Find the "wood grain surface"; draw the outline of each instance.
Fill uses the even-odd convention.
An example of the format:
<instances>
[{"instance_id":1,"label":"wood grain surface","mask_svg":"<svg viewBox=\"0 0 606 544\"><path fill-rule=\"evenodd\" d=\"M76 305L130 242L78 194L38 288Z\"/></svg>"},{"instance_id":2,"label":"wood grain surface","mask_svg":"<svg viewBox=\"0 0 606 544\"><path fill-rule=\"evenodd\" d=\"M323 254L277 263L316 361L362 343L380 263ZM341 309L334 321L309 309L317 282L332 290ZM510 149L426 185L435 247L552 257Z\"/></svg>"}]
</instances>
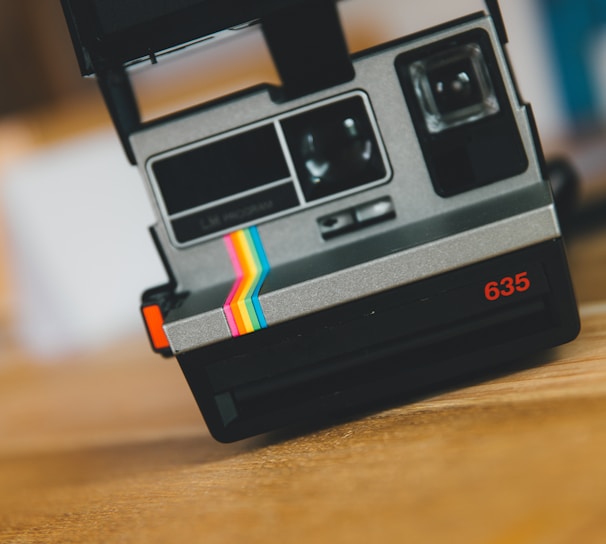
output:
<instances>
[{"instance_id":1,"label":"wood grain surface","mask_svg":"<svg viewBox=\"0 0 606 544\"><path fill-rule=\"evenodd\" d=\"M502 375L385 410L327 423L324 428L297 428L224 446L211 439L176 362L153 355L143 334L95 353L76 354L48 365L33 360L1 331L10 318L3 295L10 288L0 269L0 543L23 544L117 543L342 543L589 544L606 542L606 223L570 235L567 240L573 278L581 310L582 332L576 341L530 358ZM109 126L108 116L96 92L68 102L49 112L37 112L16 124L0 123L0 168L32 149L93 128ZM224 93L227 86L239 84L226 70L198 70L191 95L158 97L155 88L141 95L144 114L162 113L165 102L187 102ZM264 56L258 65L245 65L271 81L277 76Z\"/></svg>"},{"instance_id":2,"label":"wood grain surface","mask_svg":"<svg viewBox=\"0 0 606 544\"><path fill-rule=\"evenodd\" d=\"M421 399L416 402L312 429L297 428L228 445L218 444L208 434L176 362L152 356L143 335L102 352L77 355L58 364L44 366L31 361L16 347L3 344L0 378L0 543L307 542L590 543L606 542L606 234L600 229L571 238L568 251L581 306L582 332L578 340L530 359L517 369L486 381Z\"/></svg>"}]
</instances>

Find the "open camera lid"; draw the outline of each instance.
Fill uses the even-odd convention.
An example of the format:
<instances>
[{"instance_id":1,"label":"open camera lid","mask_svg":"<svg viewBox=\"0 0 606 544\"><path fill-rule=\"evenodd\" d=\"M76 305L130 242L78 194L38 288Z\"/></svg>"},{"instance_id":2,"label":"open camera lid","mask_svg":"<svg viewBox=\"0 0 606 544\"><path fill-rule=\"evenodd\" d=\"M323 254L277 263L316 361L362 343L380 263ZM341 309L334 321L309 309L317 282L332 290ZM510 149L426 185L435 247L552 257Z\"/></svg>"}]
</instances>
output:
<instances>
[{"instance_id":1,"label":"open camera lid","mask_svg":"<svg viewBox=\"0 0 606 544\"><path fill-rule=\"evenodd\" d=\"M338 0L61 0L82 76L95 76L130 163L136 164L136 160L129 139L130 135L144 127L128 71L131 65L147 59L154 65L158 56L253 22L259 22L282 83L275 95L276 99L288 100L353 78L354 74L336 6Z\"/></svg>"},{"instance_id":2,"label":"open camera lid","mask_svg":"<svg viewBox=\"0 0 606 544\"><path fill-rule=\"evenodd\" d=\"M82 75L92 75L108 67L126 66L146 58L154 60L155 56L176 47L209 38L216 33L259 20L278 9L309 3L309 0L61 0L64 12Z\"/></svg>"},{"instance_id":3,"label":"open camera lid","mask_svg":"<svg viewBox=\"0 0 606 544\"><path fill-rule=\"evenodd\" d=\"M275 100L289 100L348 81L355 76L336 5L340 0L61 0L82 76L95 76L130 163L137 164L129 139L130 135L144 127L127 68L134 63L148 59L153 63L160 54L194 43L216 34L253 22L260 22L264 37L281 80L281 87L272 95ZM501 21L498 0L483 0L496 21ZM503 25L496 23L504 42L506 38Z\"/></svg>"}]
</instances>

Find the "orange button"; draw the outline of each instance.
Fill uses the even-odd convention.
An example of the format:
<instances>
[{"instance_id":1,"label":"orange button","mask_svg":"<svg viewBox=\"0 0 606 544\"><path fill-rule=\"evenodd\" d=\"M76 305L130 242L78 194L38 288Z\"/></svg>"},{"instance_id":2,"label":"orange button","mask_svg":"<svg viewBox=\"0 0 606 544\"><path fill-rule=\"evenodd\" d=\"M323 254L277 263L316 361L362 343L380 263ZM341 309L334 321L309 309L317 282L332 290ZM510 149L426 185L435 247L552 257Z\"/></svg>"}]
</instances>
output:
<instances>
[{"instance_id":1,"label":"orange button","mask_svg":"<svg viewBox=\"0 0 606 544\"><path fill-rule=\"evenodd\" d=\"M164 320L160 308L157 304L142 307L142 312L153 348L157 350L161 350L169 348L170 344L163 328Z\"/></svg>"}]
</instances>

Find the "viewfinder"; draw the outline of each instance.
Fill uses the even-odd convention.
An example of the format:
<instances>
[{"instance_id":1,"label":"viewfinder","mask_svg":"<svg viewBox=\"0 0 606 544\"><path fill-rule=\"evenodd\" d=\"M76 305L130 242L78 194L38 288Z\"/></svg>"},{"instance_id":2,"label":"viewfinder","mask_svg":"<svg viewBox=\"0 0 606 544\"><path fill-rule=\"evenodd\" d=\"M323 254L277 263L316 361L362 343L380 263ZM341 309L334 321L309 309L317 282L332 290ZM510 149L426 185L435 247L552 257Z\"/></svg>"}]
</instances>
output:
<instances>
[{"instance_id":1,"label":"viewfinder","mask_svg":"<svg viewBox=\"0 0 606 544\"><path fill-rule=\"evenodd\" d=\"M455 126L481 119L499 112L499 106L480 46L474 43L452 48L415 62L410 65L410 74L429 132L436 133Z\"/></svg>"}]
</instances>

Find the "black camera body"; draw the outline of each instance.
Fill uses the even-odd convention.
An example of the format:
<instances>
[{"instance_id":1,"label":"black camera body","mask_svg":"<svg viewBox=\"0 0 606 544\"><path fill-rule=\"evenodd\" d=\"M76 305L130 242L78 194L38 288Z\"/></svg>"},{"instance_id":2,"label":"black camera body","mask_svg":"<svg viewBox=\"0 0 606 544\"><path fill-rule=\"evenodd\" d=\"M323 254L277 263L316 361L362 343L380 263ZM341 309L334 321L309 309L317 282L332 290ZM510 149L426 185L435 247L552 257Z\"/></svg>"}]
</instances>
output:
<instances>
[{"instance_id":1,"label":"black camera body","mask_svg":"<svg viewBox=\"0 0 606 544\"><path fill-rule=\"evenodd\" d=\"M316 1L268 9L260 19L273 52L286 39L293 52L275 56L285 82L281 88L261 86L143 125L134 114L124 69L94 68L130 158L138 165L158 220L151 229L170 281L143 294L142 311L154 350L176 356L213 437L229 442L298 422L359 410L430 391L461 377L478 375L502 363L575 338L580 326L559 226L530 107L519 98L504 50L505 34L496 3L487 2L489 9L349 57L345 48L334 2ZM284 27L295 13L325 17L315 64L301 61L301 53Z\"/></svg>"}]
</instances>

